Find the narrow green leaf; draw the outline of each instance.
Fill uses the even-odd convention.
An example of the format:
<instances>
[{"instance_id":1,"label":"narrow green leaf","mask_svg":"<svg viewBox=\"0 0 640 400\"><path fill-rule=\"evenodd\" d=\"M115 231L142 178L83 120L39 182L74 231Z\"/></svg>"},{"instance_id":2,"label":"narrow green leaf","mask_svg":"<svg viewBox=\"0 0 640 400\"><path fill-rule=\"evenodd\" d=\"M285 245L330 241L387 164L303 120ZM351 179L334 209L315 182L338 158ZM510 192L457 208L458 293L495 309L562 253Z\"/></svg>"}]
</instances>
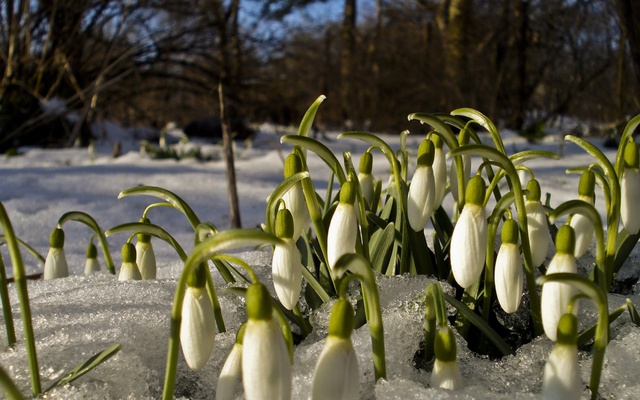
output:
<instances>
[{"instance_id":1,"label":"narrow green leaf","mask_svg":"<svg viewBox=\"0 0 640 400\"><path fill-rule=\"evenodd\" d=\"M45 392L47 392L57 387L68 384L79 378L117 354L121 348L121 344L116 344L112 346L98 353L97 353L81 364L77 366L68 373L53 383Z\"/></svg>"},{"instance_id":2,"label":"narrow green leaf","mask_svg":"<svg viewBox=\"0 0 640 400\"><path fill-rule=\"evenodd\" d=\"M17 241L19 245L20 245L27 250L30 254L40 262L43 264L45 263L45 258L36 250L28 244L19 238L16 238ZM4 235L0 233L0 245L4 244L6 243L6 239Z\"/></svg>"},{"instance_id":3,"label":"narrow green leaf","mask_svg":"<svg viewBox=\"0 0 640 400\"><path fill-rule=\"evenodd\" d=\"M304 136L308 136L314 121L316 115L320 105L327 97L323 95L320 95L309 108L306 112L299 126L298 131L298 135Z\"/></svg>"},{"instance_id":4,"label":"narrow green leaf","mask_svg":"<svg viewBox=\"0 0 640 400\"><path fill-rule=\"evenodd\" d=\"M384 229L376 231L371 237L369 244L369 250L373 269L378 273L382 273L382 269L388 259L388 256L391 250L391 246L394 244L396 232L394 223L390 222Z\"/></svg>"},{"instance_id":5,"label":"narrow green leaf","mask_svg":"<svg viewBox=\"0 0 640 400\"><path fill-rule=\"evenodd\" d=\"M527 161L535 159L542 158L559 159L559 156L555 153L549 151L539 150L527 150L514 154L509 157L515 166L521 165Z\"/></svg>"},{"instance_id":6,"label":"narrow green leaf","mask_svg":"<svg viewBox=\"0 0 640 400\"><path fill-rule=\"evenodd\" d=\"M487 117L482 113L474 109L468 108L460 108L451 112L451 115L458 116L463 116L469 118L487 130L491 135L493 140L496 147L501 153L506 154L505 148L500 135L494 123Z\"/></svg>"},{"instance_id":7,"label":"narrow green leaf","mask_svg":"<svg viewBox=\"0 0 640 400\"><path fill-rule=\"evenodd\" d=\"M632 300L628 299L626 301L627 307L629 311L631 321L635 324L635 325L640 326L640 316L635 306L631 301Z\"/></svg>"},{"instance_id":8,"label":"narrow green leaf","mask_svg":"<svg viewBox=\"0 0 640 400\"><path fill-rule=\"evenodd\" d=\"M123 191L118 195L118 199L129 196L138 195L145 195L159 198L168 202L173 207L184 214L194 230L200 224L200 220L188 204L178 196L170 191L163 188L151 186L138 186Z\"/></svg>"}]
</instances>

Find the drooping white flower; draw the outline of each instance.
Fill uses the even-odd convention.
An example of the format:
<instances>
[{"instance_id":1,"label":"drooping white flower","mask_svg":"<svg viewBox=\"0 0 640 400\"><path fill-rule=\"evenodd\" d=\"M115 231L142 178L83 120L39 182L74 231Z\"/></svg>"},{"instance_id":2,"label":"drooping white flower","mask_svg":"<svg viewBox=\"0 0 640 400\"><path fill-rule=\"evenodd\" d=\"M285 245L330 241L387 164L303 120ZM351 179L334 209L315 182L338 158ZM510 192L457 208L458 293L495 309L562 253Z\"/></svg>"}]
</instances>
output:
<instances>
[{"instance_id":1,"label":"drooping white flower","mask_svg":"<svg viewBox=\"0 0 640 400\"><path fill-rule=\"evenodd\" d=\"M59 228L54 228L50 235L49 244L50 242L50 248L46 256L43 276L45 280L67 277L68 275L68 267L64 250L64 231Z\"/></svg>"},{"instance_id":2,"label":"drooping white flower","mask_svg":"<svg viewBox=\"0 0 640 400\"><path fill-rule=\"evenodd\" d=\"M567 312L567 308L571 300L579 291L569 284L556 282L550 282L543 285L541 295L541 310L543 327L546 335L552 340L556 342L558 323L561 317ZM569 225L563 225L559 230L556 237L556 253L549 264L546 274L561 273L577 273L577 268L576 259L574 255L575 235L574 229ZM572 309L574 314L577 314L578 308L576 303Z\"/></svg>"},{"instance_id":3,"label":"drooping white flower","mask_svg":"<svg viewBox=\"0 0 640 400\"><path fill-rule=\"evenodd\" d=\"M638 147L634 140L630 139L630 142L625 146L624 161L624 167L620 181L621 197L620 212L621 220L627 232L631 234L636 234L640 229L640 212L637 211L637 202L640 197L640 156L638 153Z\"/></svg>"},{"instance_id":4,"label":"drooping white flower","mask_svg":"<svg viewBox=\"0 0 640 400\"><path fill-rule=\"evenodd\" d=\"M550 234L545 209L540 199L541 194L539 182L532 178L527 185L528 195L525 203L525 207L527 218L528 236L533 266L539 267L545 260L548 252Z\"/></svg>"},{"instance_id":5,"label":"drooping white flower","mask_svg":"<svg viewBox=\"0 0 640 400\"><path fill-rule=\"evenodd\" d=\"M433 163L432 165L435 182L435 197L433 207L436 211L441 205L446 192L447 176L448 175L446 161L446 155L443 148L443 140L437 135L435 134L431 137L435 147Z\"/></svg>"},{"instance_id":6,"label":"drooping white flower","mask_svg":"<svg viewBox=\"0 0 640 400\"><path fill-rule=\"evenodd\" d=\"M201 369L207 362L213 350L215 339L215 333L216 327L214 310L205 286L188 286L185 292L182 308L182 321L180 327L180 339L182 350L186 363L192 370L197 371Z\"/></svg>"},{"instance_id":7,"label":"drooping white flower","mask_svg":"<svg viewBox=\"0 0 640 400\"><path fill-rule=\"evenodd\" d=\"M271 300L266 288L261 283L254 283L247 288L246 301L248 320L243 340L242 363L243 386L247 400L289 400L291 396L292 377L289 354L285 340L280 328L273 317Z\"/></svg>"},{"instance_id":8,"label":"drooping white flower","mask_svg":"<svg viewBox=\"0 0 640 400\"><path fill-rule=\"evenodd\" d=\"M157 267L155 253L151 241L150 235L146 234L137 234L136 253L136 263L138 266L142 279L156 279ZM148 223L150 222L147 218L142 218L139 222Z\"/></svg>"},{"instance_id":9,"label":"drooping white flower","mask_svg":"<svg viewBox=\"0 0 640 400\"><path fill-rule=\"evenodd\" d=\"M85 265L84 274L87 275L100 271L100 266L97 257L97 249L94 243L91 240L87 247L86 252L86 260Z\"/></svg>"},{"instance_id":10,"label":"drooping white flower","mask_svg":"<svg viewBox=\"0 0 640 400\"><path fill-rule=\"evenodd\" d=\"M297 182L282 196L285 206L291 212L294 222L293 238L295 242L309 226L311 221L301 182ZM302 172L303 168L302 161L297 154L293 153L285 159L284 175L285 179L297 173Z\"/></svg>"},{"instance_id":11,"label":"drooping white flower","mask_svg":"<svg viewBox=\"0 0 640 400\"><path fill-rule=\"evenodd\" d=\"M524 275L522 258L518 246L518 241L519 233L517 224L513 219L509 219L504 222L502 230L502 243L499 249L495 265L495 285L496 295L503 310L508 313L512 313L516 311L521 303L523 288Z\"/></svg>"},{"instance_id":12,"label":"drooping white flower","mask_svg":"<svg viewBox=\"0 0 640 400\"><path fill-rule=\"evenodd\" d=\"M462 212L454 228L451 240L450 251L451 268L456 281L463 289L471 286L481 275L485 261L487 241L487 218L483 203L486 190L486 184L481 176L477 175L470 179L466 193L466 202Z\"/></svg>"},{"instance_id":13,"label":"drooping white flower","mask_svg":"<svg viewBox=\"0 0 640 400\"><path fill-rule=\"evenodd\" d=\"M372 167L373 157L371 153L367 151L363 153L360 159L359 168L358 179L361 189L362 195L365 200L368 207L375 210L377 203L375 207L371 203L373 200L375 184L375 179L372 173Z\"/></svg>"},{"instance_id":14,"label":"drooping white flower","mask_svg":"<svg viewBox=\"0 0 640 400\"><path fill-rule=\"evenodd\" d=\"M302 270L301 255L292 238L293 226L293 219L290 212L286 209L282 209L278 211L276 222L276 234L284 243L276 245L273 252L272 263L272 275L274 287L278 298L283 306L289 310L293 309L296 305L300 296L302 277Z\"/></svg>"},{"instance_id":15,"label":"drooping white flower","mask_svg":"<svg viewBox=\"0 0 640 400\"><path fill-rule=\"evenodd\" d=\"M312 400L354 400L359 398L360 378L356 354L351 339L354 323L354 311L348 300L341 298L334 304L330 319L328 336L315 368L312 385Z\"/></svg>"},{"instance_id":16,"label":"drooping white flower","mask_svg":"<svg viewBox=\"0 0 640 400\"><path fill-rule=\"evenodd\" d=\"M592 243L595 232L595 228L589 218L586 217L581 214L576 214L571 217L570 225L575 229L575 243L574 254L576 258L579 258L586 253ZM578 199L586 202L592 205L595 203L595 197L594 193L595 187L595 173L589 169L583 173L580 179L579 187L578 191L579 193Z\"/></svg>"},{"instance_id":17,"label":"drooping white flower","mask_svg":"<svg viewBox=\"0 0 640 400\"><path fill-rule=\"evenodd\" d=\"M434 204L436 196L435 180L432 166L434 157L434 144L429 140L423 140L420 145L418 155L418 164L410 185L407 200L407 212L409 223L412 229L417 232L423 230L428 222L434 209Z\"/></svg>"},{"instance_id":18,"label":"drooping white flower","mask_svg":"<svg viewBox=\"0 0 640 400\"><path fill-rule=\"evenodd\" d=\"M557 335L558 340L548 358L544 368L542 390L542 395L545 400L579 400L582 396L582 383L578 360L577 337L577 320L574 314L564 314L559 322Z\"/></svg>"},{"instance_id":19,"label":"drooping white flower","mask_svg":"<svg viewBox=\"0 0 640 400\"><path fill-rule=\"evenodd\" d=\"M236 338L236 341L229 354L221 370L216 387L216 399L231 399L238 381L242 373L242 353L244 333L247 324L242 324L238 331Z\"/></svg>"},{"instance_id":20,"label":"drooping white flower","mask_svg":"<svg viewBox=\"0 0 640 400\"><path fill-rule=\"evenodd\" d=\"M430 386L434 388L453 390L458 390L464 388L464 383L457 362L457 346L455 340L455 336L450 327L446 326L440 328L437 333L435 338L434 347L436 357L431 375Z\"/></svg>"},{"instance_id":21,"label":"drooping white flower","mask_svg":"<svg viewBox=\"0 0 640 400\"><path fill-rule=\"evenodd\" d=\"M140 272L136 263L136 252L135 247L132 243L126 242L122 247L121 253L122 255L122 263L118 278L119 281L132 280L141 280L142 278Z\"/></svg>"},{"instance_id":22,"label":"drooping white flower","mask_svg":"<svg viewBox=\"0 0 640 400\"><path fill-rule=\"evenodd\" d=\"M335 210L330 223L327 235L327 254L329 266L332 270L336 262L342 255L355 252L357 237L358 227L356 210L354 206L355 198L355 192L352 181L347 181L342 186L340 194L340 201Z\"/></svg>"}]
</instances>

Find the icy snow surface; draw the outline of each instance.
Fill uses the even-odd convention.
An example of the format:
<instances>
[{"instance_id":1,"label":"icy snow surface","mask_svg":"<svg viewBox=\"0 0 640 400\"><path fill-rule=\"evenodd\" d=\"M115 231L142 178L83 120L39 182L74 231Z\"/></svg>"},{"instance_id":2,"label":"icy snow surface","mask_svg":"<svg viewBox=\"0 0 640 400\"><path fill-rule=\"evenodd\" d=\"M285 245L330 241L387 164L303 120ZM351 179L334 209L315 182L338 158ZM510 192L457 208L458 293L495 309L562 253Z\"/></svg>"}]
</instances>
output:
<instances>
[{"instance_id":1,"label":"icy snow surface","mask_svg":"<svg viewBox=\"0 0 640 400\"><path fill-rule=\"evenodd\" d=\"M172 247L153 239L159 265L157 281L120 282L106 272L82 277L85 249L91 232L86 226L69 221L65 226L67 256L72 277L50 281L28 281L43 388L91 355L115 343L122 343L122 350L113 358L69 386L47 394L46 398L83 399L155 399L161 396L166 360L171 306L181 266ZM223 161L166 160L152 161L139 154L136 143L126 143L123 157L111 158L111 142L101 142L96 160L90 160L85 149L48 150L26 149L21 157L0 159L0 201L4 204L18 236L46 255L49 235L60 216L68 211L84 211L93 216L104 230L124 222L137 221L145 207L156 199L140 196L117 199L118 192L140 184L160 186L172 191L188 202L203 221L211 221L223 230L229 226L224 167ZM464 390L453 392L428 388L429 374L413 366L422 338L423 293L430 280L424 277L379 277L387 357L388 380L374 385L369 331L366 325L353 333L361 376L362 399L489 399L538 398L544 363L553 343L541 336L518 350L517 354L495 361L472 354L458 336L458 352L461 371L467 385ZM238 144L236 165L243 226L254 227L264 221L265 199L282 179L282 161L290 149L279 145L280 131L265 125L251 146ZM208 364L199 372L191 372L180 355L174 396L185 399L213 399L220 369L234 342L236 331L245 318L243 301L225 288L222 278L213 272L228 332L217 335L215 349ZM612 339L607 351L600 392L605 399L640 399L640 383L636 377L640 366L640 332L625 313L613 324ZM534 170L544 192L552 193L552 206L576 197L578 176L565 174L566 168L591 164L591 158L571 143L566 145L561 161L535 160L526 164ZM330 303L311 315L314 332L295 349L293 399L308 399L312 373L326 336ZM7 370L25 394L30 393L29 378L15 291L10 287L18 344L12 349L7 348L5 330L0 328L0 365ZM173 209L161 208L150 211L151 221L166 228L189 252L193 242L192 230L182 215ZM270 285L270 252L250 251L239 254L255 268L263 281ZM352 151L355 163L368 145L330 135L325 144L341 159L342 151ZM534 146L508 134L505 139L509 153L534 147L558 152L559 146L554 140ZM328 168L316 157L309 154L309 164L316 187L322 192L327 184ZM121 234L108 238L117 268L120 262L119 249L128 236ZM595 320L595 308L583 302L581 324L589 327ZM591 359L587 352L580 352L584 388L590 377ZM385 160L376 154L373 175L386 177L389 171ZM43 266L23 251L28 273L40 272ZM416 131L408 140L410 148L416 149L423 136ZM624 304L624 297L610 295L610 310ZM397 136L384 137L396 149L399 145ZM604 205L600 195L596 205L602 213ZM237 385L237 399L243 398L241 386ZM220 149L210 145L206 151L217 153ZM637 265L637 253L632 254L632 264ZM640 296L629 297L640 306ZM590 268L592 257L582 263ZM9 259L4 245L3 258ZM99 261L105 265L99 248Z\"/></svg>"}]
</instances>

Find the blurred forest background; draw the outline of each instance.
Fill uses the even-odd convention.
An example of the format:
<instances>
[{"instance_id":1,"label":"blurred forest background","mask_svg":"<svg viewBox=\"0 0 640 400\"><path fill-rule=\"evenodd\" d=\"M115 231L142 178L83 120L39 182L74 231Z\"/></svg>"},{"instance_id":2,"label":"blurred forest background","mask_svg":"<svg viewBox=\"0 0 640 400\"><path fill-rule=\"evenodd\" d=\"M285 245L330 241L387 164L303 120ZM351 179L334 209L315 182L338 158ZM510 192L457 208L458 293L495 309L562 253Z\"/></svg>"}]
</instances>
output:
<instances>
[{"instance_id":1,"label":"blurred forest background","mask_svg":"<svg viewBox=\"0 0 640 400\"><path fill-rule=\"evenodd\" d=\"M406 128L406 115L412 112L446 112L462 106L475 107L503 126L534 134L542 125L559 117L574 117L609 131L640 111L640 3L634 0L208 0L2 0L0 8L0 149L26 143L69 145L88 138L86 124L107 119L126 125L147 125L159 128L173 120L181 127L192 121L218 114L218 84L223 84L226 110L233 121L297 124L308 106L320 94L328 95L317 121L322 128L351 129L396 133ZM41 104L60 104L77 116L71 124L44 111Z\"/></svg>"}]
</instances>

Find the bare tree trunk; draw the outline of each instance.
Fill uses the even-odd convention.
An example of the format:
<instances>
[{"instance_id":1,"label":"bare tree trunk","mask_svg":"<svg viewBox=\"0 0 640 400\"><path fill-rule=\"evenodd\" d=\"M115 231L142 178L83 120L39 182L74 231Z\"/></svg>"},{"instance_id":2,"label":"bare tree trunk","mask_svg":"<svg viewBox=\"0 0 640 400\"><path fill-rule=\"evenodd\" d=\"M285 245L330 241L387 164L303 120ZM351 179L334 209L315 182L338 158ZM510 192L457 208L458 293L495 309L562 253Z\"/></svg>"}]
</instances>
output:
<instances>
[{"instance_id":1,"label":"bare tree trunk","mask_svg":"<svg viewBox=\"0 0 640 400\"><path fill-rule=\"evenodd\" d=\"M340 83L341 91L341 100L343 117L347 119L353 116L351 110L353 107L353 75L355 48L356 0L345 0L344 16L342 30L341 34L342 40L340 72L341 79Z\"/></svg>"},{"instance_id":2,"label":"bare tree trunk","mask_svg":"<svg viewBox=\"0 0 640 400\"><path fill-rule=\"evenodd\" d=\"M519 130L523 129L525 122L525 118L527 98L526 75L528 40L528 32L529 28L528 23L529 4L527 0L517 1L518 5L517 12L520 19L520 31L518 36L517 57L517 103L516 114L514 117L514 127Z\"/></svg>"},{"instance_id":3,"label":"bare tree trunk","mask_svg":"<svg viewBox=\"0 0 640 400\"><path fill-rule=\"evenodd\" d=\"M235 169L234 161L233 142L225 112L223 86L221 81L218 86L219 101L220 107L220 118L222 130L224 151L226 167L227 191L229 205L230 219L232 228L242 228L238 196L237 191Z\"/></svg>"},{"instance_id":4,"label":"bare tree trunk","mask_svg":"<svg viewBox=\"0 0 640 400\"><path fill-rule=\"evenodd\" d=\"M640 5L637 0L616 0L615 3L618 16L622 28L626 35L630 50L632 63L636 79L636 102L640 96Z\"/></svg>"},{"instance_id":5,"label":"bare tree trunk","mask_svg":"<svg viewBox=\"0 0 640 400\"><path fill-rule=\"evenodd\" d=\"M447 73L449 78L453 83L455 88L459 94L460 100L468 106L474 106L474 100L470 97L473 92L472 81L469 76L469 59L467 54L469 50L469 36L471 27L470 20L473 7L472 0L452 0L443 2L443 7L448 6L446 11L445 44L445 55L447 63Z\"/></svg>"}]
</instances>

